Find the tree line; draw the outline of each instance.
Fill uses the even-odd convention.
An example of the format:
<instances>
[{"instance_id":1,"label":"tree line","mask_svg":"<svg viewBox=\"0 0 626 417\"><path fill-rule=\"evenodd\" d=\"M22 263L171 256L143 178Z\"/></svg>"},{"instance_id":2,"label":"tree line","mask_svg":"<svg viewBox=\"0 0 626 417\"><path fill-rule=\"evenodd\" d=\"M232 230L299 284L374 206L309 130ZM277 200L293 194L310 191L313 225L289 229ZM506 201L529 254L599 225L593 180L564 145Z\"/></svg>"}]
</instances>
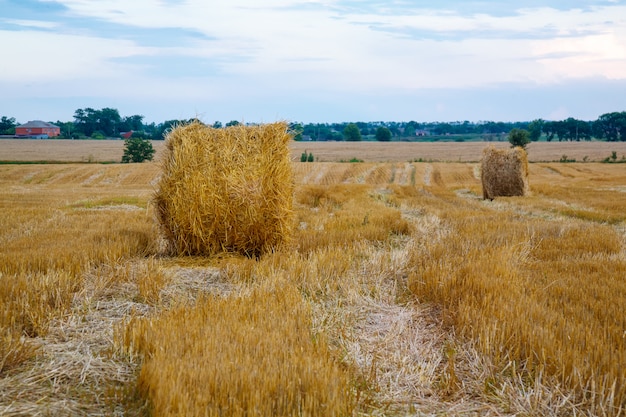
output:
<instances>
[{"instance_id":1,"label":"tree line","mask_svg":"<svg viewBox=\"0 0 626 417\"><path fill-rule=\"evenodd\" d=\"M383 122L301 123L290 123L296 140L328 141L349 141L372 140L382 141L401 140L432 140L436 138L447 137L463 140L463 136L477 140L506 140L507 135L514 129L526 130L531 141L543 140L552 141L584 141L594 139L610 141L626 141L626 111L603 114L593 121L584 121L573 118L557 121L550 121L539 119L527 122L462 121L456 122ZM63 121L49 122L61 128L60 138L73 139L98 139L121 137L126 133L134 138L158 140L164 139L169 129L179 124L190 122L197 119L182 119L167 120L160 123L145 123L142 115L121 116L118 110L113 108L92 109L88 107L75 110L72 121ZM14 117L2 116L0 120L0 135L13 135L18 124ZM210 125L218 129L240 123L233 120L223 125L219 120Z\"/></svg>"}]
</instances>

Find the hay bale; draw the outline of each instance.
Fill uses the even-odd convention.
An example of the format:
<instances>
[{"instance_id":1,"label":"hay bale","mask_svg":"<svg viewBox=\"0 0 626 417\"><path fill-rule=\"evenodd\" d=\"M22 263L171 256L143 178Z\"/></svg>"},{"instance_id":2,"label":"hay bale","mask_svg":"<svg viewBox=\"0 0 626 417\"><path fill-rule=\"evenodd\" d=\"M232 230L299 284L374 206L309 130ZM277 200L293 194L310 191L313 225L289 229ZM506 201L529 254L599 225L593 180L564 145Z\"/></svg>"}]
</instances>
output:
<instances>
[{"instance_id":1,"label":"hay bale","mask_svg":"<svg viewBox=\"0 0 626 417\"><path fill-rule=\"evenodd\" d=\"M182 255L210 255L222 252L234 252L257 257L289 241L293 230L293 206L294 182L288 142L292 139L285 122L255 126L240 125L217 129L194 122L176 127L168 134L162 161L162 174L154 197L157 219L165 239L175 253Z\"/></svg>"},{"instance_id":2,"label":"hay bale","mask_svg":"<svg viewBox=\"0 0 626 417\"><path fill-rule=\"evenodd\" d=\"M525 196L528 192L528 161L526 151L520 147L516 147L512 149L497 149L493 146L489 146L483 150L483 156L481 166L481 179L484 199L491 199L501 196Z\"/></svg>"}]
</instances>

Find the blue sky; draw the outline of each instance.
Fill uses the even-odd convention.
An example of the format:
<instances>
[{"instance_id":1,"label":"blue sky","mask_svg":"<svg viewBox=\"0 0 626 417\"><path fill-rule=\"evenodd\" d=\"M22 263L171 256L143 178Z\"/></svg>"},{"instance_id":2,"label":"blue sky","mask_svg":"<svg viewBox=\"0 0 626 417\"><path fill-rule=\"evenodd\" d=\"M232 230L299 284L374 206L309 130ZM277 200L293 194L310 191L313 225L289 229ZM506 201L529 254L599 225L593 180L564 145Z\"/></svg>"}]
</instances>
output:
<instances>
[{"instance_id":1,"label":"blue sky","mask_svg":"<svg viewBox=\"0 0 626 417\"><path fill-rule=\"evenodd\" d=\"M271 122L279 120L306 122L375 121L442 121L471 120L519 121L536 119L559 120L569 117L592 120L609 111L626 111L626 0L558 1L441 1L267 0L226 0L214 2L199 0L0 0L0 35L4 53L0 65L0 114L25 122L33 119L69 121L77 108L117 108L123 116L142 114L147 122L197 117L209 123L216 121Z\"/></svg>"}]
</instances>

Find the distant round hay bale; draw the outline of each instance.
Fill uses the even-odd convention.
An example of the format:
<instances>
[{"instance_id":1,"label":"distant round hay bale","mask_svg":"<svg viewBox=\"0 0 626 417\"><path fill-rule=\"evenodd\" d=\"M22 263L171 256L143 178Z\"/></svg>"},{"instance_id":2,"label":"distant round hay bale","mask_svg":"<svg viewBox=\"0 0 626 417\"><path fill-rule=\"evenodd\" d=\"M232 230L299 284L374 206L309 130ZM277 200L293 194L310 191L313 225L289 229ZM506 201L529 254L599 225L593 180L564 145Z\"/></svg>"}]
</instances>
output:
<instances>
[{"instance_id":1,"label":"distant round hay bale","mask_svg":"<svg viewBox=\"0 0 626 417\"><path fill-rule=\"evenodd\" d=\"M162 161L162 174L154 197L157 219L165 239L173 251L180 255L211 255L221 252L234 252L256 257L273 250L290 240L293 229L293 205L294 183L289 144L291 137L285 122L253 126L240 125L217 129L194 122L173 129L167 136Z\"/></svg>"},{"instance_id":2,"label":"distant round hay bale","mask_svg":"<svg viewBox=\"0 0 626 417\"><path fill-rule=\"evenodd\" d=\"M527 195L529 189L528 180L528 161L526 151L520 147L516 147L512 149L497 149L492 146L488 146L483 151L483 156L481 164L481 179L484 199L491 199L502 196L523 196Z\"/></svg>"}]
</instances>

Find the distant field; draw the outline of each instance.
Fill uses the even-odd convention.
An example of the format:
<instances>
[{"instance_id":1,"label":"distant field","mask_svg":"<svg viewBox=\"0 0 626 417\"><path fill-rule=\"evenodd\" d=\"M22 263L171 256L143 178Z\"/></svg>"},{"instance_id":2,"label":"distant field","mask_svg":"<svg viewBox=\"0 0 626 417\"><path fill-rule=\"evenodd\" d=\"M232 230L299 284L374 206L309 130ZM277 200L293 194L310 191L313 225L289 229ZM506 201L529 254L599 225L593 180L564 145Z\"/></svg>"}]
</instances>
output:
<instances>
[{"instance_id":1,"label":"distant field","mask_svg":"<svg viewBox=\"0 0 626 417\"><path fill-rule=\"evenodd\" d=\"M301 154L305 151L312 153L317 161L326 162L348 161L354 158L370 162L388 162L427 161L448 161L463 162L480 160L482 149L490 143L483 142L344 142L293 142L291 146L294 160L299 160ZM47 161L70 162L119 162L123 154L124 142L120 140L39 140L8 139L0 141L0 161ZM544 161L559 161L563 156L580 161L600 161L611 155L614 150L620 159L626 153L626 142L537 142L529 145L529 160L533 162ZM164 145L164 141L152 141L158 156ZM492 142L496 147L508 147L508 142Z\"/></svg>"}]
</instances>

